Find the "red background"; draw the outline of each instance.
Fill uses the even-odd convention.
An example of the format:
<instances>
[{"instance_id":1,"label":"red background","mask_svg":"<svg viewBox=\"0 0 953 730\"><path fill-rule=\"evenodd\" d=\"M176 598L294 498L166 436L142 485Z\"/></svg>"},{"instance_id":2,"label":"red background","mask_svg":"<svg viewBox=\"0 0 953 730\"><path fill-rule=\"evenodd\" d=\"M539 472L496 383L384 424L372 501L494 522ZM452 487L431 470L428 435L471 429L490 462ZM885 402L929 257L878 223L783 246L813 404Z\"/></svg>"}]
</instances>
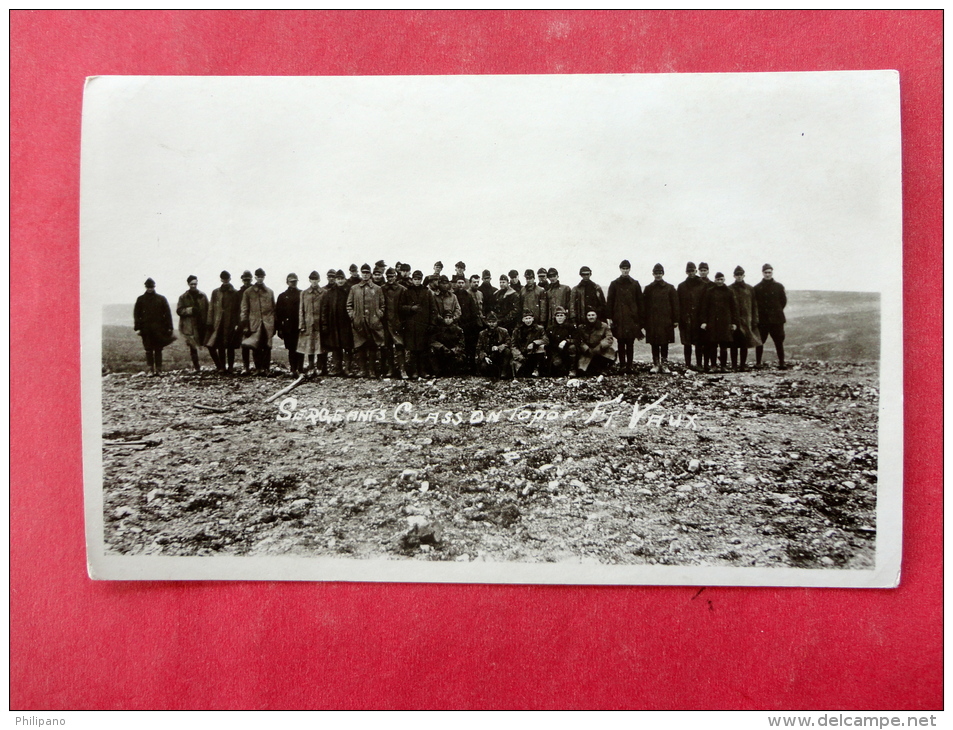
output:
<instances>
[{"instance_id":1,"label":"red background","mask_svg":"<svg viewBox=\"0 0 953 730\"><path fill-rule=\"evenodd\" d=\"M119 708L528 708L928 710L942 708L941 320L942 302L942 13L938 11L589 12L15 11L11 13L11 710ZM80 116L84 77L97 74L312 75L792 71L889 68L900 70L903 126L904 277L906 341L918 343L917 356L905 358L905 495L903 584L896 590L706 588L652 587L575 587L284 583L93 582L86 576L82 505L78 288L78 241ZM74 292L58 298L51 317L51 289Z\"/></svg>"}]
</instances>

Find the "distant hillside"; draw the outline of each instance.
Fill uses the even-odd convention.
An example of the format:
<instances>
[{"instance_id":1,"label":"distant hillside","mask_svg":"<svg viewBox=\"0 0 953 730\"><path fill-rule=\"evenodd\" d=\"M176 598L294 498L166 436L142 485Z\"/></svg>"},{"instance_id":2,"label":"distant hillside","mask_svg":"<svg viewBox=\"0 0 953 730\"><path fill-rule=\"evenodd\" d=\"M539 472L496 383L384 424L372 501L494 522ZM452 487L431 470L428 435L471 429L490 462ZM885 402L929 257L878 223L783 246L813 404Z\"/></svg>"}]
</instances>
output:
<instances>
[{"instance_id":1,"label":"distant hillside","mask_svg":"<svg viewBox=\"0 0 953 730\"><path fill-rule=\"evenodd\" d=\"M791 360L806 359L860 362L880 360L880 293L812 291L788 291L788 299L785 350ZM140 340L132 328L133 304L110 304L103 307L103 364L112 371L137 371L145 366ZM165 368L170 369L190 367L187 347L178 340L165 350ZM276 339L274 354L276 363L286 364L288 356ZM638 360L649 359L637 346L635 355ZM212 365L207 352L203 351L202 359L205 366ZM773 345L769 342L768 346L773 361Z\"/></svg>"}]
</instances>

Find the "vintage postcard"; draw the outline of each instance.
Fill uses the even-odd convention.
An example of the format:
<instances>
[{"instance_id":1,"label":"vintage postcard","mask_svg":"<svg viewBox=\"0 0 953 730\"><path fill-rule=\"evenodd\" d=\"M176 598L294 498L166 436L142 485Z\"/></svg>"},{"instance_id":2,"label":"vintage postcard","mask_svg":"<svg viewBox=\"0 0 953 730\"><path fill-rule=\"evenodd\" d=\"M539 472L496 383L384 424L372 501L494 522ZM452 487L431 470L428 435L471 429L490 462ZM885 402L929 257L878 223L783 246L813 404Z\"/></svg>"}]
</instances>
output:
<instances>
[{"instance_id":1,"label":"vintage postcard","mask_svg":"<svg viewBox=\"0 0 953 730\"><path fill-rule=\"evenodd\" d=\"M81 288L84 456L88 563L92 578L893 587L900 581L902 492L901 153L899 79L896 71L814 73L371 77L91 77L85 85L81 170Z\"/></svg>"}]
</instances>

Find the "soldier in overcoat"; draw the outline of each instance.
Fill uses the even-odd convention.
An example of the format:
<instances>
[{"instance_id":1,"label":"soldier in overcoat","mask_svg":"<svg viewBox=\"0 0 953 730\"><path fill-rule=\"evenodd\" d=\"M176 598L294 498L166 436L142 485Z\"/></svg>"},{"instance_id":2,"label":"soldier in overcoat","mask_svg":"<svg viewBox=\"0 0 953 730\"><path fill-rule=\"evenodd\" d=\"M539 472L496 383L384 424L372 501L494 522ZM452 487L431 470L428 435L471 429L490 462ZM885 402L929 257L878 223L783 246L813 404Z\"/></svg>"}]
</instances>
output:
<instances>
[{"instance_id":1,"label":"soldier in overcoat","mask_svg":"<svg viewBox=\"0 0 953 730\"><path fill-rule=\"evenodd\" d=\"M354 333L354 350L361 373L364 378L379 377L380 371L378 359L379 350L384 344L384 298L380 288L371 281L371 268L367 263L361 266L361 282L350 288L346 305L347 311L351 321Z\"/></svg>"},{"instance_id":2,"label":"soldier in overcoat","mask_svg":"<svg viewBox=\"0 0 953 730\"><path fill-rule=\"evenodd\" d=\"M319 372L323 375L327 375L327 361L324 352L321 334L323 326L322 314L324 298L327 294L327 290L320 285L320 272L312 271L309 275L309 287L301 292L298 312L299 332L297 351L302 357L307 356L308 360L308 373L312 376ZM317 359L324 355L320 361Z\"/></svg>"},{"instance_id":3,"label":"soldier in overcoat","mask_svg":"<svg viewBox=\"0 0 953 730\"><path fill-rule=\"evenodd\" d=\"M437 280L437 291L434 296L437 306L437 316L441 319L451 318L455 323L460 319L462 312L459 301L451 289L451 284L449 278L444 275L440 275Z\"/></svg>"},{"instance_id":4,"label":"soldier in overcoat","mask_svg":"<svg viewBox=\"0 0 953 730\"><path fill-rule=\"evenodd\" d=\"M231 277L229 271L222 271L220 275L221 286L212 291L206 326L207 335L206 344L215 363L218 372L232 374L234 370L235 349L241 345L241 296L230 282Z\"/></svg>"},{"instance_id":5,"label":"soldier in overcoat","mask_svg":"<svg viewBox=\"0 0 953 730\"><path fill-rule=\"evenodd\" d=\"M134 330L140 335L146 355L146 360L150 376L160 375L162 369L162 349L174 341L173 322L170 308L167 300L164 296L157 294L155 281L150 277L145 282L146 293L137 298L134 308Z\"/></svg>"},{"instance_id":6,"label":"soldier in overcoat","mask_svg":"<svg viewBox=\"0 0 953 730\"><path fill-rule=\"evenodd\" d=\"M495 308L497 288L492 285L492 273L488 270L483 270L482 275L482 282L479 288L483 295L483 306L484 316L487 316Z\"/></svg>"},{"instance_id":7,"label":"soldier in overcoat","mask_svg":"<svg viewBox=\"0 0 953 730\"><path fill-rule=\"evenodd\" d=\"M428 375L429 363L430 331L437 317L436 301L429 288L423 285L423 273L419 270L414 270L412 277L412 283L406 290L399 305L403 327L403 338L406 351L406 366L408 376L413 379Z\"/></svg>"},{"instance_id":8,"label":"soldier in overcoat","mask_svg":"<svg viewBox=\"0 0 953 730\"><path fill-rule=\"evenodd\" d=\"M241 353L243 366L242 375L250 375L250 365L252 360L251 356L252 350L241 341L243 334L241 328L241 303L244 297L246 290L252 286L253 277L251 271L245 270L241 276L242 284L238 291L239 307L239 345L241 349Z\"/></svg>"},{"instance_id":9,"label":"soldier in overcoat","mask_svg":"<svg viewBox=\"0 0 953 730\"><path fill-rule=\"evenodd\" d=\"M692 351L694 347L696 368L700 371L703 367L705 342L700 329L699 314L702 296L706 288L705 282L698 277L695 264L691 261L686 264L686 279L678 285L677 290L679 302L679 336L684 349L685 366L692 367Z\"/></svg>"},{"instance_id":10,"label":"soldier in overcoat","mask_svg":"<svg viewBox=\"0 0 953 730\"><path fill-rule=\"evenodd\" d=\"M384 346L382 350L382 367L384 376L403 379L404 359L404 343L400 308L406 287L398 282L398 274L394 268L387 268L385 275L386 282L381 289L384 297Z\"/></svg>"},{"instance_id":11,"label":"soldier in overcoat","mask_svg":"<svg viewBox=\"0 0 953 730\"><path fill-rule=\"evenodd\" d=\"M668 345L675 342L674 332L679 320L679 309L677 293L674 286L664 281L664 267L658 263L652 268L654 281L646 286L643 293L645 333L647 343L651 345L653 364L650 373L668 373Z\"/></svg>"},{"instance_id":12,"label":"soldier in overcoat","mask_svg":"<svg viewBox=\"0 0 953 730\"><path fill-rule=\"evenodd\" d=\"M206 324L208 315L209 303L208 297L198 289L198 280L196 276L191 275L187 278L188 290L179 297L176 312L179 317L179 330L189 349L192 362L195 372L200 372L201 368L199 360L199 347L206 347Z\"/></svg>"},{"instance_id":13,"label":"soldier in overcoat","mask_svg":"<svg viewBox=\"0 0 953 730\"><path fill-rule=\"evenodd\" d=\"M762 266L763 280L753 287L758 308L759 318L759 333L762 343L766 343L769 336L774 340L780 370L786 369L785 358L783 343L785 338L784 325L786 321L784 310L787 304L785 287L773 279L773 267L767 263ZM756 347L756 366L761 367L764 346Z\"/></svg>"},{"instance_id":14,"label":"soldier in overcoat","mask_svg":"<svg viewBox=\"0 0 953 730\"><path fill-rule=\"evenodd\" d=\"M275 313L276 302L274 292L265 285L265 271L259 267L255 272L255 284L244 291L241 307L241 320L244 337L242 344L251 348L258 376L268 375L271 359L271 342L276 330Z\"/></svg>"},{"instance_id":15,"label":"soldier in overcoat","mask_svg":"<svg viewBox=\"0 0 953 730\"><path fill-rule=\"evenodd\" d=\"M719 365L717 370L724 372L727 361L727 347L733 342L738 320L738 309L733 291L725 285L725 278L723 272L717 272L714 281L714 285L707 293L703 302L701 313L701 327L705 332L710 346L718 348Z\"/></svg>"},{"instance_id":16,"label":"soldier in overcoat","mask_svg":"<svg viewBox=\"0 0 953 730\"><path fill-rule=\"evenodd\" d=\"M633 360L633 346L636 339L642 340L643 294L641 284L630 276L631 264L627 259L620 262L620 277L610 283L606 302L608 319L614 335L618 342L619 363L623 373L631 372Z\"/></svg>"},{"instance_id":17,"label":"soldier in overcoat","mask_svg":"<svg viewBox=\"0 0 953 730\"><path fill-rule=\"evenodd\" d=\"M701 328L701 316L696 317L695 334L698 340L702 345L703 354L702 363L702 370L708 370L715 366L717 346L711 343L707 335ZM699 301L699 313L704 304L704 300L711 288L714 288L714 283L709 277L710 268L707 262L700 262L698 268L698 276L703 286Z\"/></svg>"},{"instance_id":18,"label":"soldier in overcoat","mask_svg":"<svg viewBox=\"0 0 953 730\"><path fill-rule=\"evenodd\" d=\"M570 320L576 325L584 324L587 320L588 311L595 311L600 321L606 322L606 300L602 287L591 281L591 269L587 266L582 266L579 272L581 279L579 284L571 290Z\"/></svg>"},{"instance_id":19,"label":"soldier in overcoat","mask_svg":"<svg viewBox=\"0 0 953 730\"><path fill-rule=\"evenodd\" d=\"M348 315L347 306L350 285L343 271L339 269L334 274L334 286L328 290L328 294L324 297L322 318L324 325L322 332L322 341L327 343L325 349L331 357L330 368L333 363L333 374L340 377L350 377L354 336L351 321Z\"/></svg>"},{"instance_id":20,"label":"soldier in overcoat","mask_svg":"<svg viewBox=\"0 0 953 730\"><path fill-rule=\"evenodd\" d=\"M734 281L729 287L734 294L738 310L738 329L735 331L733 341L730 347L731 364L734 369L745 370L748 352L749 348L763 345L758 330L758 310L753 288L744 281L745 271L741 266L737 266L734 271Z\"/></svg>"},{"instance_id":21,"label":"soldier in overcoat","mask_svg":"<svg viewBox=\"0 0 953 730\"><path fill-rule=\"evenodd\" d=\"M298 288L298 278L296 274L292 273L286 277L287 290L278 295L276 302L276 333L284 343L288 352L289 364L292 376L296 377L303 372L304 356L298 352L298 348L300 317L300 302L301 292Z\"/></svg>"}]
</instances>

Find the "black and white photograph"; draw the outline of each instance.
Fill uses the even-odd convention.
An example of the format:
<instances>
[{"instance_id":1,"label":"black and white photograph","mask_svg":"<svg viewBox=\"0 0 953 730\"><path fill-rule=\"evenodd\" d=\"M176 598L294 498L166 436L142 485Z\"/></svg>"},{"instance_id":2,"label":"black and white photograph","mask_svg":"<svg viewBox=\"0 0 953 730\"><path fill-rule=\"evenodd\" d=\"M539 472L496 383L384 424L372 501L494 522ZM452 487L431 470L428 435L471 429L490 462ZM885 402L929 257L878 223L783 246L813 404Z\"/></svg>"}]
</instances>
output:
<instances>
[{"instance_id":1,"label":"black and white photograph","mask_svg":"<svg viewBox=\"0 0 953 730\"><path fill-rule=\"evenodd\" d=\"M894 70L816 73L329 77L90 77L83 108L80 230L84 461L88 563L92 578L891 587L900 581L902 492L902 249L899 80Z\"/></svg>"}]
</instances>

